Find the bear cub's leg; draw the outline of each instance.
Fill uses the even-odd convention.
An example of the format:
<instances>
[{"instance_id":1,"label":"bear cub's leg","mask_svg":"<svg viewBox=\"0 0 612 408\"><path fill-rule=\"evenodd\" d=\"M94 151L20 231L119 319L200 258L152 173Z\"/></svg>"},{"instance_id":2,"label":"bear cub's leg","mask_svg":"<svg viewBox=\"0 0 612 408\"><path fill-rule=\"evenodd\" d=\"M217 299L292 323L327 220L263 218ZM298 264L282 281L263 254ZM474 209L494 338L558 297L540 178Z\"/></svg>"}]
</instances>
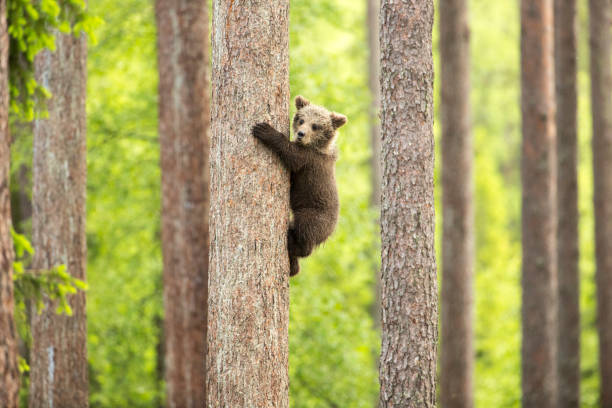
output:
<instances>
[{"instance_id":1,"label":"bear cub's leg","mask_svg":"<svg viewBox=\"0 0 612 408\"><path fill-rule=\"evenodd\" d=\"M302 211L294 212L294 220L289 227L287 239L288 245L288 251L290 262L290 276L295 276L299 271L299 266L298 257L307 257L312 253L317 243L312 230L315 219L304 214L311 211Z\"/></svg>"},{"instance_id":2,"label":"bear cub's leg","mask_svg":"<svg viewBox=\"0 0 612 408\"><path fill-rule=\"evenodd\" d=\"M307 249L308 249L304 242L297 237L296 229L295 229L293 222L288 231L287 236L288 248L288 252L290 263L290 277L294 276L298 274L300 269L299 264L298 257L304 257L309 255Z\"/></svg>"}]
</instances>

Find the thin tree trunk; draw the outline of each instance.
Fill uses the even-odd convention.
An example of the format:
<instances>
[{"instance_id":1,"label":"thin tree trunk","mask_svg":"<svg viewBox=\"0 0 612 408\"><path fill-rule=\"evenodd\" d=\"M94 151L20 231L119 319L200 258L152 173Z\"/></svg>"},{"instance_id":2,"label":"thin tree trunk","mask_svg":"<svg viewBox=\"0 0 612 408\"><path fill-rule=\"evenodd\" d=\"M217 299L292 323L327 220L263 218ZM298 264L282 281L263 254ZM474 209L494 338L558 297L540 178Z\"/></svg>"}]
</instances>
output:
<instances>
[{"instance_id":1,"label":"thin tree trunk","mask_svg":"<svg viewBox=\"0 0 612 408\"><path fill-rule=\"evenodd\" d=\"M371 98L370 111L370 144L372 152L370 162L372 191L370 201L371 206L380 209L381 191L382 180L380 128L379 114L380 108L380 55L379 32L380 4L380 0L367 0L367 22L369 53L368 61L369 75L369 86ZM371 313L375 327L379 329L381 324L380 295L380 269L378 268L373 272L376 274L375 287L375 300L371 308Z\"/></svg>"},{"instance_id":2,"label":"thin tree trunk","mask_svg":"<svg viewBox=\"0 0 612 408\"><path fill-rule=\"evenodd\" d=\"M381 197L381 152L380 129L379 113L380 109L380 55L379 32L380 4L380 0L367 0L367 16L368 34L369 56L368 60L369 76L369 86L371 98L370 111L370 142L372 151L371 160L371 179L372 189L371 204L379 208Z\"/></svg>"},{"instance_id":3,"label":"thin tree trunk","mask_svg":"<svg viewBox=\"0 0 612 408\"><path fill-rule=\"evenodd\" d=\"M159 100L159 126L161 153L162 191L162 244L164 263L164 296L165 376L167 388L167 406L172 407L204 407L206 399L206 352L208 257L209 169L209 151L208 132L210 120L208 73L208 4L206 0L193 1L181 0L156 0L156 12L158 32Z\"/></svg>"},{"instance_id":4,"label":"thin tree trunk","mask_svg":"<svg viewBox=\"0 0 612 408\"><path fill-rule=\"evenodd\" d=\"M556 169L554 60L553 55L553 0L521 0L522 99L523 135L522 160L522 322L523 337L522 346L522 386L524 407L551 408L556 406L556 318L557 314L556 299L557 285L556 270Z\"/></svg>"},{"instance_id":5,"label":"thin tree trunk","mask_svg":"<svg viewBox=\"0 0 612 408\"><path fill-rule=\"evenodd\" d=\"M13 275L12 267L14 256L11 232L11 215L9 181L10 159L10 140L8 122L9 99L8 84L8 48L9 44L6 19L7 5L6 0L0 0L0 407L16 408L18 404L19 380L17 357L17 334L14 319Z\"/></svg>"},{"instance_id":6,"label":"thin tree trunk","mask_svg":"<svg viewBox=\"0 0 612 408\"><path fill-rule=\"evenodd\" d=\"M433 82L432 32L434 10L433 0L420 0L409 2L382 0L380 22L382 113L382 148L383 170L381 226L382 242L382 346L380 362L380 407L435 407L435 393L437 325L437 285L434 240L434 193Z\"/></svg>"},{"instance_id":7,"label":"thin tree trunk","mask_svg":"<svg viewBox=\"0 0 612 408\"><path fill-rule=\"evenodd\" d=\"M595 226L597 302L598 300L597 313L600 349L599 359L601 378L601 408L612 408L612 76L611 55L612 39L610 29L612 14L612 5L610 0L590 0L591 90L593 121L593 137L592 141L593 157Z\"/></svg>"},{"instance_id":8,"label":"thin tree trunk","mask_svg":"<svg viewBox=\"0 0 612 408\"><path fill-rule=\"evenodd\" d=\"M17 179L18 187L17 198L19 209L16 211L17 215L15 229L21 233L23 233L23 227L21 224L31 219L32 213L32 204L30 196L30 168L25 164L21 164L17 173Z\"/></svg>"},{"instance_id":9,"label":"thin tree trunk","mask_svg":"<svg viewBox=\"0 0 612 408\"><path fill-rule=\"evenodd\" d=\"M232 0L213 0L213 87L212 110L210 246L208 352L208 407L288 407L288 350L289 264L286 239L289 217L289 175L276 157L251 136L251 128L255 123L265 121L289 135L288 28L289 0L255 0L239 5Z\"/></svg>"},{"instance_id":10,"label":"thin tree trunk","mask_svg":"<svg viewBox=\"0 0 612 408\"><path fill-rule=\"evenodd\" d=\"M555 0L555 72L557 111L556 121L557 135L557 204L558 208L557 229L558 295L559 299L557 339L558 343L557 366L558 370L559 408L578 408L580 403L580 334L578 253L578 207L577 184L577 99L576 68L577 64L576 45L576 0Z\"/></svg>"},{"instance_id":11,"label":"thin tree trunk","mask_svg":"<svg viewBox=\"0 0 612 408\"><path fill-rule=\"evenodd\" d=\"M470 108L470 53L468 7L466 0L446 0L441 2L440 9L441 112L442 116L442 175L443 211L441 325L442 323L440 382L440 392L441 406L445 408L458 407L467 408L473 406L473 303L473 205L471 117Z\"/></svg>"},{"instance_id":12,"label":"thin tree trunk","mask_svg":"<svg viewBox=\"0 0 612 408\"><path fill-rule=\"evenodd\" d=\"M37 269L48 269L64 263L70 276L85 280L86 256L85 213L86 179L86 119L85 108L86 86L86 43L84 34L78 38L57 33L55 52L43 51L36 58L35 62L37 78L53 95L48 104L49 119L37 119L34 126L33 211L33 245L36 250L32 266ZM70 316L56 314L56 302L45 300L46 309L40 314L32 312L32 338L30 388L29 407L88 407L88 381L86 335L86 301L84 291L68 297L74 315Z\"/></svg>"},{"instance_id":13,"label":"thin tree trunk","mask_svg":"<svg viewBox=\"0 0 612 408\"><path fill-rule=\"evenodd\" d=\"M165 366L165 354L166 356L165 348L164 323L162 316L156 316L154 319L154 324L158 332L157 342L155 347L156 351L156 356L155 379L156 383L160 388L164 384ZM154 406L158 408L166 408L166 399L163 398L163 394L160 393L155 402Z\"/></svg>"}]
</instances>

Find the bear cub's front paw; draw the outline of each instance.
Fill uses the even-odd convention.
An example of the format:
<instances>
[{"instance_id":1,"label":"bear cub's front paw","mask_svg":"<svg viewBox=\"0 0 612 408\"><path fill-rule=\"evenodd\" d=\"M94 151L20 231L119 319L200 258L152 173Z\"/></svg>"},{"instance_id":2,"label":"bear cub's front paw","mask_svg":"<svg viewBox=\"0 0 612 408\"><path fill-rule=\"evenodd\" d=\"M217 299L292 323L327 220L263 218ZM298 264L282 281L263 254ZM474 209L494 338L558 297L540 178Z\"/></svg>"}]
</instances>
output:
<instances>
[{"instance_id":1,"label":"bear cub's front paw","mask_svg":"<svg viewBox=\"0 0 612 408\"><path fill-rule=\"evenodd\" d=\"M257 123L252 129L252 135L256 138L262 140L269 139L275 132L274 128L270 125L267 123Z\"/></svg>"}]
</instances>

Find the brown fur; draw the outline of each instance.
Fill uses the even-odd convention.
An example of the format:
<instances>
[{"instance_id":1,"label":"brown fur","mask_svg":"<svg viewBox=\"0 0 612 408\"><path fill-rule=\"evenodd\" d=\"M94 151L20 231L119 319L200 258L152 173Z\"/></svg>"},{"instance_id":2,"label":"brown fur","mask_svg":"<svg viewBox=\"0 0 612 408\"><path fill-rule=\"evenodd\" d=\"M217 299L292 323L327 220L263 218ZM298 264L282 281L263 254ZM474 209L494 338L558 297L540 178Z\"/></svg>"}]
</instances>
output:
<instances>
[{"instance_id":1,"label":"brown fur","mask_svg":"<svg viewBox=\"0 0 612 408\"><path fill-rule=\"evenodd\" d=\"M293 122L293 128L295 139L292 143L287 136L277 131L267 123L258 123L253 127L252 134L271 150L276 153L291 173L290 202L293 215L293 220L288 231L288 250L290 262L290 275L294 277L299 271L298 257L308 257L315 247L324 242L333 233L338 218L339 204L335 178L335 163L337 156L335 146L336 130L348 121L345 116L329 111L322 107L310 104L305 98L298 96L295 100L297 110Z\"/></svg>"}]
</instances>

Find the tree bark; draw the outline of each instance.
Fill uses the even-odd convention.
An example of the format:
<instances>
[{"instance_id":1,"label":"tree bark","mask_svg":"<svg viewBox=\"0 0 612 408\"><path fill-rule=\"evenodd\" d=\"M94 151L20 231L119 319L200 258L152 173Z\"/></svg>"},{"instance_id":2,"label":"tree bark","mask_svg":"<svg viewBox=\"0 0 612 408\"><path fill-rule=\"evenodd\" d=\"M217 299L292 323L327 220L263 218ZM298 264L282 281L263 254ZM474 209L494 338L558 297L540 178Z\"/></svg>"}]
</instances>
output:
<instances>
[{"instance_id":1,"label":"tree bark","mask_svg":"<svg viewBox=\"0 0 612 408\"><path fill-rule=\"evenodd\" d=\"M606 408L612 407L612 175L612 79L611 52L612 40L610 30L610 24L612 16L612 5L610 0L590 0L591 90L593 122L593 136L592 140L593 158L595 227L597 302L597 313L600 349L599 358L601 381L601 407Z\"/></svg>"},{"instance_id":2,"label":"tree bark","mask_svg":"<svg viewBox=\"0 0 612 408\"><path fill-rule=\"evenodd\" d=\"M559 299L557 340L558 344L557 364L558 376L559 408L578 408L580 404L580 330L578 250L578 205L577 182L577 105L576 0L555 0L555 71L557 114L556 118L557 138L557 207L558 211L557 229L558 295Z\"/></svg>"},{"instance_id":3,"label":"tree bark","mask_svg":"<svg viewBox=\"0 0 612 408\"><path fill-rule=\"evenodd\" d=\"M467 408L473 406L473 287L473 256L474 250L472 197L473 193L472 170L472 153L470 98L470 53L468 7L466 0L444 0L440 6L440 39L442 150L443 231L442 248L441 347L440 390L441 406L445 408L458 407Z\"/></svg>"},{"instance_id":4,"label":"tree bark","mask_svg":"<svg viewBox=\"0 0 612 408\"><path fill-rule=\"evenodd\" d=\"M13 408L18 407L19 378L17 358L17 335L14 318L13 273L12 269L14 257L13 244L11 234L11 215L9 181L10 159L10 140L8 122L9 99L8 84L8 46L9 46L6 15L7 11L7 5L6 0L0 0L0 407Z\"/></svg>"},{"instance_id":5,"label":"tree bark","mask_svg":"<svg viewBox=\"0 0 612 408\"><path fill-rule=\"evenodd\" d=\"M289 264L286 239L289 217L289 175L275 156L251 136L251 128L255 123L265 121L289 135L288 26L289 0L254 0L238 6L233 0L213 0L213 75L212 110L210 247L208 352L208 407L288 407L288 350Z\"/></svg>"},{"instance_id":6,"label":"tree bark","mask_svg":"<svg viewBox=\"0 0 612 408\"><path fill-rule=\"evenodd\" d=\"M557 314L556 299L557 284L556 271L556 171L554 59L553 54L553 0L521 0L522 101L523 135L522 158L522 326L523 333L522 350L522 386L524 407L553 408L557 405L556 380L556 318Z\"/></svg>"},{"instance_id":7,"label":"tree bark","mask_svg":"<svg viewBox=\"0 0 612 408\"><path fill-rule=\"evenodd\" d=\"M382 120L382 149L383 173L381 215L382 255L382 346L380 362L380 407L435 407L436 344L437 338L437 288L434 237L434 191L433 78L432 35L434 8L432 0L405 2L382 0L380 21Z\"/></svg>"},{"instance_id":8,"label":"tree bark","mask_svg":"<svg viewBox=\"0 0 612 408\"><path fill-rule=\"evenodd\" d=\"M206 402L206 350L208 271L209 151L208 131L210 122L208 72L208 1L156 0L159 82L159 127L161 154L162 192L162 245L164 264L164 295L165 375L167 390L167 406L172 407L204 407Z\"/></svg>"},{"instance_id":9,"label":"tree bark","mask_svg":"<svg viewBox=\"0 0 612 408\"><path fill-rule=\"evenodd\" d=\"M33 265L35 269L48 269L61 264L66 264L68 274L85 281L86 257L85 212L86 180L86 43L85 36L76 37L57 33L55 52L43 51L36 58L35 63L37 80L53 93L47 105L49 115L47 119L37 119L34 124L33 195L33 244L35 251ZM84 291L68 297L74 315L70 316L56 314L57 303L46 299L43 313L32 312L32 342L29 407L88 407L88 375L86 337L86 301Z\"/></svg>"}]
</instances>

